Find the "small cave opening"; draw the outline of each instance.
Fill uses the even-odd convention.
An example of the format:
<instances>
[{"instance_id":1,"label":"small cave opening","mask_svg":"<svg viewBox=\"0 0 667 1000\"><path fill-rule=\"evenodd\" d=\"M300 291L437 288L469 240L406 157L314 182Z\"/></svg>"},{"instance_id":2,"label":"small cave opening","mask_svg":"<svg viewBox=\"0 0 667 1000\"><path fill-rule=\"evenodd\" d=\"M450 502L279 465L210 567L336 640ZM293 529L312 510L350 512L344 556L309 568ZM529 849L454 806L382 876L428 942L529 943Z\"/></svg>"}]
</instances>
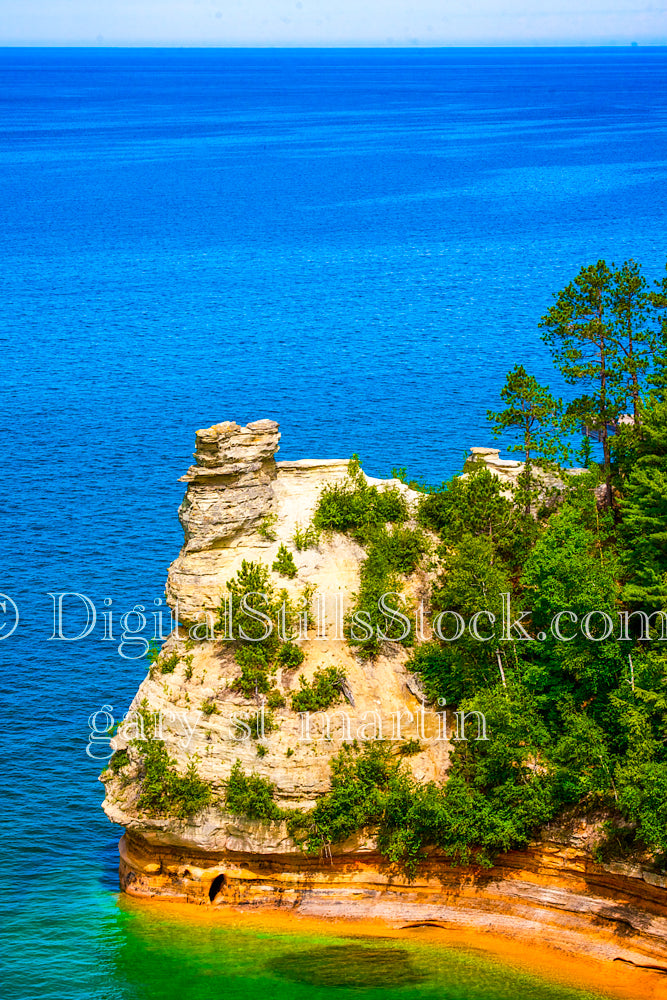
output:
<instances>
[{"instance_id":1,"label":"small cave opening","mask_svg":"<svg viewBox=\"0 0 667 1000\"><path fill-rule=\"evenodd\" d=\"M212 903L215 898L224 886L225 882L225 878L224 874L218 874L213 880L209 889L209 899Z\"/></svg>"}]
</instances>

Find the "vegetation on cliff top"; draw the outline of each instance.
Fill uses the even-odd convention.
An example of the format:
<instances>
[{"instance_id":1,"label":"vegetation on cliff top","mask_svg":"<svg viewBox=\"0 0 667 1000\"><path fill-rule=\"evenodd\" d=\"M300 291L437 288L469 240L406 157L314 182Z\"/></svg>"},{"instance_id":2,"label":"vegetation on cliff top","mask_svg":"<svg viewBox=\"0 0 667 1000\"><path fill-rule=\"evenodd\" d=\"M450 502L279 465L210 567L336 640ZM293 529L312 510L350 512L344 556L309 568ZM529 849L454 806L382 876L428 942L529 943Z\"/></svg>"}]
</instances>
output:
<instances>
[{"instance_id":1,"label":"vegetation on cliff top","mask_svg":"<svg viewBox=\"0 0 667 1000\"><path fill-rule=\"evenodd\" d=\"M667 855L667 654L660 643L667 635L667 277L651 292L634 261L609 267L602 261L584 269L560 292L541 324L557 365L579 394L564 404L519 365L509 375L501 395L506 410L488 413L497 432L512 434L527 463L513 496L483 467L422 494L418 522L441 539L435 555L440 569L431 593L432 613L455 612L466 622L483 611L486 633L481 641L466 628L456 640L436 637L414 649L411 662L429 697L445 699L450 707L485 713L491 740L456 743L445 786L416 783L384 747L346 748L333 763L331 789L309 815L290 819L291 828L307 849L323 849L366 825L378 829L380 847L390 859L412 866L429 843L460 857L485 858L519 844L566 807L584 812L601 807L629 822L635 849ZM353 468L348 484L326 489L315 517L317 527L349 532L368 548L357 605L376 626L371 607L380 592L401 590L401 574L414 569L424 542L404 524L407 515L394 491L374 491ZM578 427L586 432L579 452L589 469L575 478L554 467L572 451L571 436ZM357 643L361 656L378 655L376 638ZM543 471L558 472L562 486L547 490ZM601 444L602 462L592 461L591 433ZM578 624L557 634L553 622Z\"/></svg>"},{"instance_id":2,"label":"vegetation on cliff top","mask_svg":"<svg viewBox=\"0 0 667 1000\"><path fill-rule=\"evenodd\" d=\"M556 363L581 394L567 404L555 399L521 368L510 373L503 395L507 410L489 414L497 430L514 432L532 465L531 476L522 478L513 498L502 493L499 481L483 469L426 493L420 503L419 520L440 536L440 573L432 594L433 611L457 611L466 622L480 609L496 618L484 617L485 641L474 640L467 628L456 641L433 640L415 649L411 662L429 696L445 698L449 704L486 713L491 742L458 744L446 787L458 782L470 798L462 800L460 843L466 843L465 824L487 817L474 835L494 850L513 845L568 805L583 812L602 807L631 823L637 848L667 854L667 654L663 647L667 632L659 614L651 623L644 616L667 608L667 340L667 278L651 294L633 261L615 269L602 262L585 269L559 295L542 324ZM571 431L580 426L601 440L602 462L588 461L588 473L573 478L561 473L563 484L557 497L547 495L536 469L553 470L554 455L567 453ZM514 807L510 825L486 812L499 796ZM521 626L506 632L503 617L511 607L510 624L525 612ZM562 627L560 639L553 625L557 620Z\"/></svg>"},{"instance_id":3,"label":"vegetation on cliff top","mask_svg":"<svg viewBox=\"0 0 667 1000\"><path fill-rule=\"evenodd\" d=\"M414 520L399 488L369 486L355 456L345 482L325 487L313 518L312 532L344 531L366 548L358 595L346 622L348 641L361 658L376 658L384 641L413 642L402 630L404 581L429 551L437 572L430 597L432 615L453 624L483 613L483 638L465 627L455 636L436 635L413 649L410 662L428 697L486 717L490 740L455 743L445 785L416 782L403 759L382 743L345 746L332 762L331 788L309 813L286 812L276 806L272 784L235 766L226 787L226 808L262 820L284 819L306 851L325 851L366 827L374 829L385 857L412 872L429 845L458 859L488 863L496 853L525 843L541 826L567 809L584 813L602 808L630 825L625 847L667 855L667 522L667 277L651 292L634 261L615 268L601 261L582 270L558 296L541 324L557 365L575 390L571 401L558 400L520 365L512 369L500 397L507 408L489 413L496 432L510 435L527 462L513 494L485 468L471 466L466 477L423 491ZM235 655L242 672L235 686L248 698L269 694L276 665L299 666L300 649L276 631L262 639L263 624L242 606L276 617L285 602L290 622L296 613L284 591L277 593L266 567L246 562L228 586L235 618L248 637L238 642ZM186 811L211 796L193 768L179 779L163 747L144 749L141 806L153 816L166 808ZM293 710L324 709L340 697L342 677L323 670L290 697ZM572 434L584 429L580 454L587 471L570 476L554 464L573 450ZM547 490L544 473L556 471L560 483ZM286 548L275 571L291 573ZM600 442L601 462L594 461L591 434ZM378 609L378 599L391 591L394 604Z\"/></svg>"}]
</instances>

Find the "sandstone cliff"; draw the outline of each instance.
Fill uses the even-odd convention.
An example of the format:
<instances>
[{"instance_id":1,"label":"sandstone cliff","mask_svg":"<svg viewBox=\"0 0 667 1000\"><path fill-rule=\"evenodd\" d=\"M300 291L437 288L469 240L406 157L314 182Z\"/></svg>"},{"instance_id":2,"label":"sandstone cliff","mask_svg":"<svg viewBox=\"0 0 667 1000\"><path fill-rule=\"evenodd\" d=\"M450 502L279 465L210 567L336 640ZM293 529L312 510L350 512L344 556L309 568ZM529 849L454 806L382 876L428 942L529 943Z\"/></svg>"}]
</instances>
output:
<instances>
[{"instance_id":1,"label":"sandstone cliff","mask_svg":"<svg viewBox=\"0 0 667 1000\"><path fill-rule=\"evenodd\" d=\"M289 708L289 694L321 666L338 665L346 671L353 727L375 717L388 723L400 712L417 718L423 697L406 668L407 652L395 644L373 662L358 660L341 637L340 614L356 593L365 550L347 536L334 533L301 552L292 544L297 525L308 525L323 487L347 477L345 460L275 462L280 434L276 423L263 419L243 427L227 422L197 433L196 461L183 478L188 487L179 513L185 536L183 548L169 570L166 592L181 624L165 643L161 656L174 664L167 673L153 668L138 690L131 709L143 706L158 720L159 732L181 772L194 757L200 776L213 784L213 803L192 819L150 818L138 808L137 760L131 724L118 736L117 747L128 754L124 770L104 772L106 815L127 830L121 842L121 886L130 894L186 900L204 905L280 905L317 915L378 916L401 922L463 923L523 937L535 936L568 949L643 964L667 961L667 884L663 877L641 869L595 863L586 822L546 831L539 842L501 857L493 869L460 868L435 852L412 883L387 867L367 832L334 847L330 858L305 855L290 838L284 821L262 822L232 815L220 804L233 763L274 782L278 806L309 808L329 786L330 763L346 736L343 724L329 731L315 725L305 738L302 719ZM278 669L275 683L288 702L276 712L276 728L260 741L234 739L234 720L257 707L232 687L240 672L230 643L223 639L188 641L187 629L195 623L214 622L228 582L246 559L271 566L282 544L291 549L297 570L295 578L279 582L296 602L306 591L321 598L326 616L326 638L311 631L300 645L306 657L296 670ZM408 761L418 779L442 781L446 773L450 746L429 720L421 750ZM428 572L420 569L407 581L408 592L417 598L428 590ZM417 494L393 480L412 505Z\"/></svg>"},{"instance_id":2,"label":"sandstone cliff","mask_svg":"<svg viewBox=\"0 0 667 1000\"><path fill-rule=\"evenodd\" d=\"M186 542L169 571L166 594L181 623L180 634L173 633L163 647L163 657L178 656L176 668L166 675L152 670L141 685L130 709L146 701L150 712L158 713L162 736L182 770L196 753L200 776L213 782L220 793L235 761L275 783L278 803L307 809L328 786L330 758L338 752L346 735L357 736L357 727L376 718L390 727L396 712L419 712L419 693L404 666L408 653L397 645L373 662L360 663L343 640L341 617L359 586L359 569L365 550L344 534L321 537L317 546L298 552L291 543L297 524L308 525L323 486L347 477L347 460L274 462L280 434L276 423L264 419L242 427L227 422L197 433L196 463L183 478L189 484L179 512ZM235 719L256 711L256 705L231 687L240 673L228 641L185 642L186 626L214 620L227 584L246 559L271 566L282 543L290 547L297 567L296 577L278 581L296 602L307 585L320 605L320 627L299 644L306 657L298 670L277 669L276 687L287 696L323 665L344 667L354 706L346 704L349 734L334 714L329 738L317 720L309 729L310 739L304 739L302 719L286 707L275 712L277 728L262 740L263 756L258 756L257 742L232 739ZM136 812L137 787L124 776L108 781L104 808L111 819L150 841L204 850L297 851L280 823L269 830L227 815L215 805L190 828L169 819L147 819ZM436 741L410 760L416 777L428 780L445 774L449 743ZM122 750L134 732L131 725L117 741ZM396 481L390 481L413 502L416 494ZM409 585L418 591L423 582L417 573ZM205 716L201 707L213 704L216 712ZM429 736L435 736L435 722L431 718Z\"/></svg>"}]
</instances>

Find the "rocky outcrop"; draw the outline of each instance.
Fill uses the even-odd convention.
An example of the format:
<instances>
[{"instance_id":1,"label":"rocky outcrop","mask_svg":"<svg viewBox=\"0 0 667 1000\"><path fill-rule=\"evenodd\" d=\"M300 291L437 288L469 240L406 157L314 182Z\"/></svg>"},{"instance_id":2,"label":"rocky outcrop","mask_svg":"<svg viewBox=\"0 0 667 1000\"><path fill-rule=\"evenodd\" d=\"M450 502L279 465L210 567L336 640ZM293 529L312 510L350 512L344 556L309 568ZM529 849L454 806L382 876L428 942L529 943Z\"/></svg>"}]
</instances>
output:
<instances>
[{"instance_id":1,"label":"rocky outcrop","mask_svg":"<svg viewBox=\"0 0 667 1000\"><path fill-rule=\"evenodd\" d=\"M525 463L520 461L500 458L500 449L481 447L470 447L470 453L466 460L461 478L465 478L473 469L483 467L498 479L503 487L503 495L511 496L512 492L519 484L519 479L525 468ZM538 465L532 465L532 479L541 498L550 502L550 498L554 491L558 492L564 490L564 483L562 478L554 472L543 468ZM588 471L584 468L570 468L563 471L568 475L582 475Z\"/></svg>"},{"instance_id":2,"label":"rocky outcrop","mask_svg":"<svg viewBox=\"0 0 667 1000\"><path fill-rule=\"evenodd\" d=\"M483 465L503 483L510 487L516 486L518 479L524 468L524 463L516 460L506 459L501 459L499 449L483 447L470 447L470 454L467 459L464 472L475 466Z\"/></svg>"},{"instance_id":3,"label":"rocky outcrop","mask_svg":"<svg viewBox=\"0 0 667 1000\"><path fill-rule=\"evenodd\" d=\"M186 537L180 556L170 568L166 590L168 599L174 608L178 603L180 618L193 621L205 606L211 607L219 595L220 586L216 578L220 561L218 552L232 550L243 536L252 535L272 508L273 496L272 485L278 474L274 454L278 449L280 436L278 425L274 421L260 420L243 427L231 422L224 422L196 433L195 463L181 479L189 484L178 514Z\"/></svg>"},{"instance_id":4,"label":"rocky outcrop","mask_svg":"<svg viewBox=\"0 0 667 1000\"><path fill-rule=\"evenodd\" d=\"M185 537L184 547L169 569L166 588L167 600L182 622L190 623L202 620L208 612L218 608L227 580L234 576L244 559L272 563L281 542L290 544L298 523L305 527L311 518L320 493L326 484L343 480L347 474L347 460L276 462L274 457L280 440L279 426L271 420L260 420L242 427L228 421L197 432L196 462L181 479L189 484L179 514ZM349 559L343 553L344 543L338 543L338 558L330 564L338 578L336 589L350 577ZM319 559L314 559L304 554L303 579L309 579ZM353 566L358 567L360 553L357 548Z\"/></svg>"},{"instance_id":5,"label":"rocky outcrop","mask_svg":"<svg viewBox=\"0 0 667 1000\"><path fill-rule=\"evenodd\" d=\"M419 738L420 750L405 760L419 780L444 780L451 743L415 678L406 670L407 650L395 644L372 662L361 662L342 639L342 617L358 589L364 550L348 536L332 534L299 551L294 543L296 528L308 526L323 488L348 476L346 460L275 462L280 433L276 423L264 419L242 427L226 422L197 433L196 462L186 473L187 492L179 513L185 536L183 548L168 572L167 595L181 622L216 624L226 583L247 559L271 566L281 544L291 551L297 572L293 579L275 579L295 604L305 596L320 602L324 625L309 629L299 642L305 658L297 669L278 668L274 682L287 703L274 714L275 728L260 741L238 739L236 720L258 710L233 687L239 673L232 644L222 634L193 644L183 627L173 632L162 649L170 670L150 669L130 708L144 704L181 773L194 758L199 774L214 788L211 805L191 820L147 817L139 807L138 766L131 739L141 735L136 712L117 738L117 749L129 751L123 771L106 771L104 811L127 831L121 842L121 885L128 894L184 900L208 906L280 906L319 916L380 917L400 923L464 924L524 938L534 936L574 951L644 964L650 960L667 965L667 883L661 873L640 867L596 863L591 832L583 822L547 829L541 841L503 856L491 870L453 866L447 857L433 852L413 882L386 866L368 830L335 848L329 857L307 856L291 840L284 822L262 822L229 814L222 805L224 785L236 760L248 771L272 781L280 807L310 808L329 785L331 759L347 740L367 737L368 726L384 725L384 735ZM333 713L330 729L321 718L304 734L303 719L289 708L290 693L328 664L344 668L348 692L344 718ZM502 463L496 450L473 449L473 455L510 481L520 463ZM406 595L413 600L428 592L430 571L424 568L406 580ZM392 479L412 505L417 495Z\"/></svg>"},{"instance_id":6,"label":"rocky outcrop","mask_svg":"<svg viewBox=\"0 0 667 1000\"><path fill-rule=\"evenodd\" d=\"M181 479L189 484L178 514L185 533L184 551L188 553L227 546L234 537L255 525L270 508L272 499L271 483L277 476L274 454L278 449L280 437L278 425L271 420L261 420L242 427L228 421L197 432L195 456L196 462Z\"/></svg>"},{"instance_id":7,"label":"rocky outcrop","mask_svg":"<svg viewBox=\"0 0 667 1000\"><path fill-rule=\"evenodd\" d=\"M344 743L381 725L386 736L393 732L399 712L404 737L417 736L422 699L405 667L409 651L395 644L372 663L359 661L343 638L343 619L359 588L359 571L366 553L350 536L332 533L300 552L293 541L297 526L308 526L324 486L347 478L348 460L274 462L280 432L276 423L264 419L243 427L227 422L197 433L196 463L186 473L187 493L179 512L186 542L168 572L167 596L182 625L164 644L162 656L179 661L169 673L151 670L133 700L129 717L143 701L159 719L160 733L181 771L196 754L198 772L220 793L235 761L275 783L277 804L284 807L310 808L329 785L330 761ZM228 583L246 559L271 567L282 544L290 550L298 573L292 580L272 574L274 583L299 607L306 592L315 606L311 627L298 643L305 659L298 669L277 668L275 683L288 705L273 712L275 728L262 742L262 756L255 741L235 739L236 720L254 715L258 706L233 688L240 672L231 643L224 638L192 643L184 627L199 621L203 630L217 629L218 611ZM108 778L104 809L112 820L154 843L168 843L186 849L264 851L297 851L286 833L239 821L214 807L198 817L196 826L186 828L175 821L143 818L137 805L138 791L127 770L122 781ZM325 720L315 718L304 735L302 718L289 708L290 694L321 667L342 667L351 701L332 711L329 732ZM426 736L423 751L409 759L415 775L422 780L440 779L446 771L450 747L447 740L438 740L438 722L432 710L421 725ZM421 571L407 583L408 596L425 586ZM121 750L135 734L131 723L116 739ZM413 502L417 495L395 479L388 482ZM367 478L369 483L382 485L384 481Z\"/></svg>"}]
</instances>

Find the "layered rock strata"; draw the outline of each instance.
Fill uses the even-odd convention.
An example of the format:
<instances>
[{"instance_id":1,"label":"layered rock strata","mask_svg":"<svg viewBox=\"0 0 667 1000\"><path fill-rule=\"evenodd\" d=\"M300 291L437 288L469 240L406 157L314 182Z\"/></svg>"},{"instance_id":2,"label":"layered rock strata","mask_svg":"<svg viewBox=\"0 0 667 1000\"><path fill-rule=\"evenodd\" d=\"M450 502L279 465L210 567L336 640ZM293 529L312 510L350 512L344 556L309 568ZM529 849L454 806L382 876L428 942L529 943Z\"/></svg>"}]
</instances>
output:
<instances>
[{"instance_id":1,"label":"layered rock strata","mask_svg":"<svg viewBox=\"0 0 667 1000\"><path fill-rule=\"evenodd\" d=\"M522 940L535 940L569 952L589 955L596 958L667 969L667 879L626 864L597 865L569 831L554 831L542 841L501 856L492 869L454 866L443 855L431 854L412 883L396 875L370 845L361 841L341 845L330 858L306 857L286 851L277 839L273 853L229 849L218 853L192 851L146 839L130 831L121 839L121 886L127 894L146 898L157 897L207 906L252 908L277 907L305 915L332 918L380 918L402 927L418 924L472 927ZM239 828L238 848L248 831Z\"/></svg>"}]
</instances>

